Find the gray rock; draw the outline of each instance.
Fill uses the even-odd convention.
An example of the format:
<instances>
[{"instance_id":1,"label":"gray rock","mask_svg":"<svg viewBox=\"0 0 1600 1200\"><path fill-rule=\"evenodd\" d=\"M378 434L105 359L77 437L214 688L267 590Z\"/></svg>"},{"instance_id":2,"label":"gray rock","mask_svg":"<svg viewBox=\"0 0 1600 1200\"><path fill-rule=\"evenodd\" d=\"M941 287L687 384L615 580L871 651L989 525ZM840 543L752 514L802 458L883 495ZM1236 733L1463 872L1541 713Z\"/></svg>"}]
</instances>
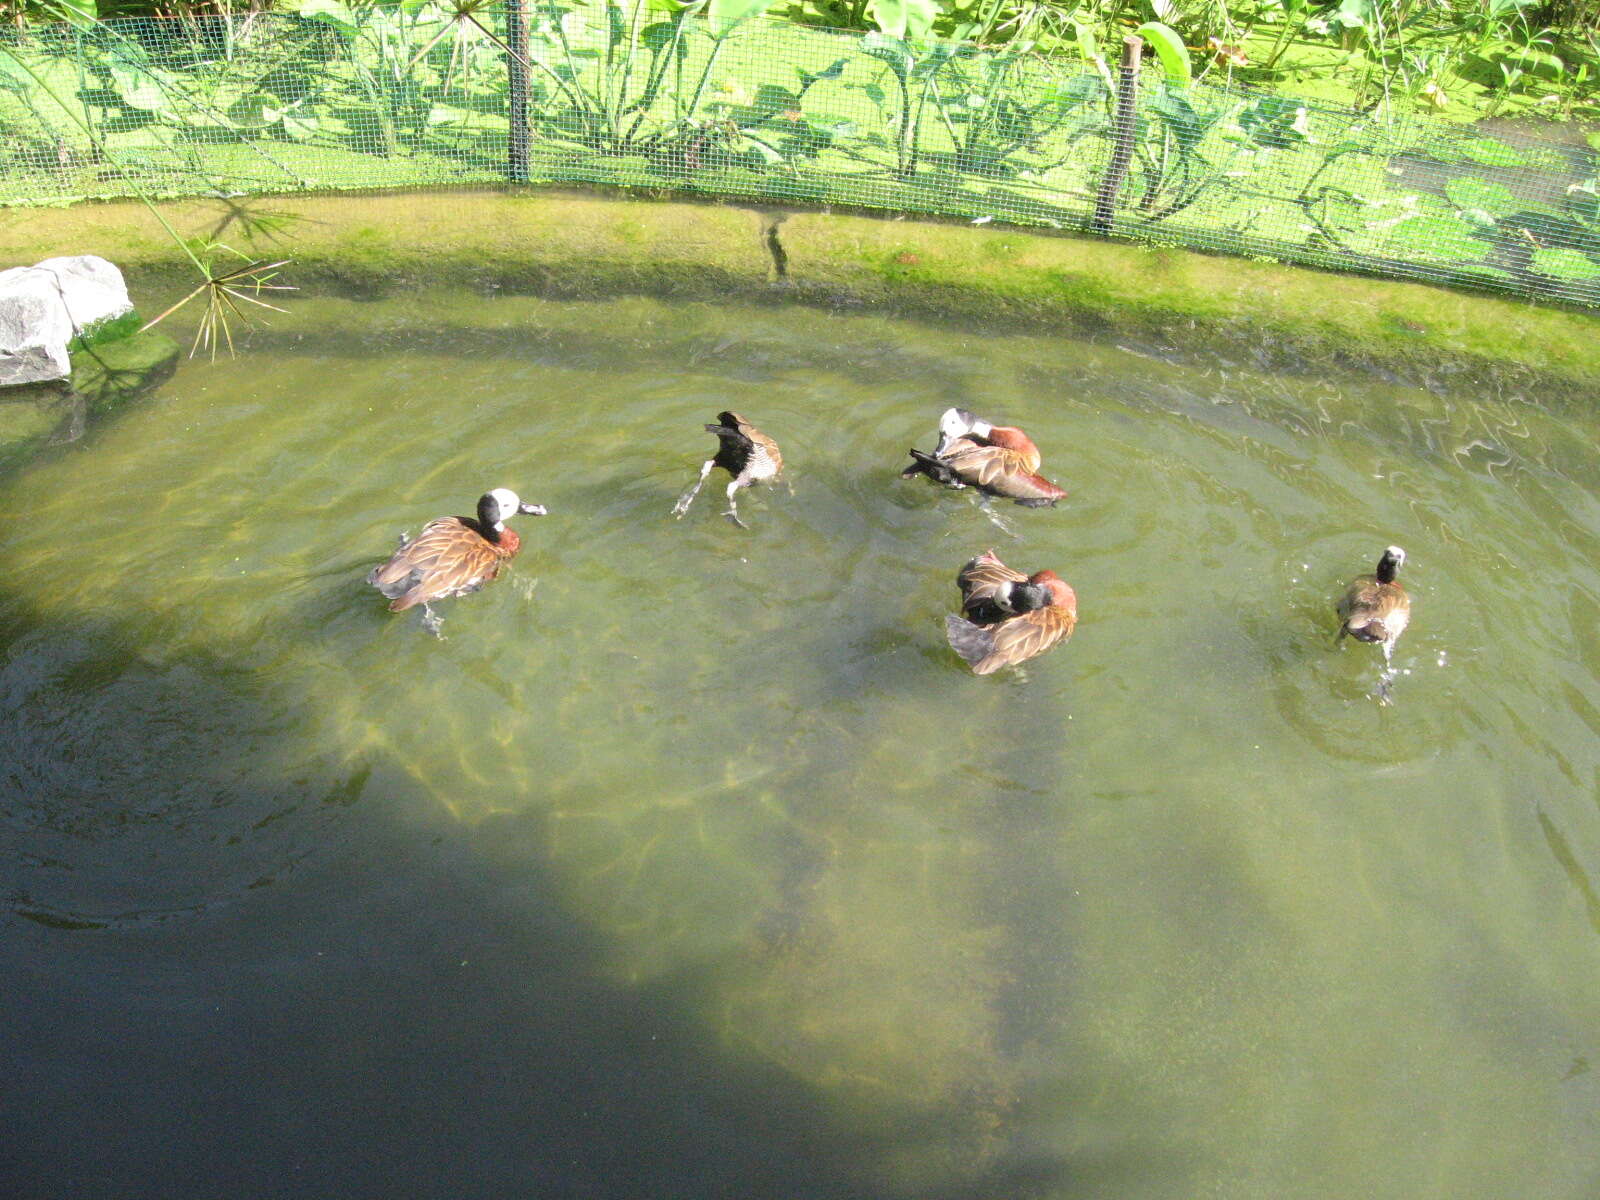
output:
<instances>
[{"instance_id":1,"label":"gray rock","mask_svg":"<svg viewBox=\"0 0 1600 1200\"><path fill-rule=\"evenodd\" d=\"M51 258L33 266L0 271L0 387L66 378L71 370L67 346L73 337L88 329L129 312L132 307L123 277L115 265L97 255Z\"/></svg>"}]
</instances>

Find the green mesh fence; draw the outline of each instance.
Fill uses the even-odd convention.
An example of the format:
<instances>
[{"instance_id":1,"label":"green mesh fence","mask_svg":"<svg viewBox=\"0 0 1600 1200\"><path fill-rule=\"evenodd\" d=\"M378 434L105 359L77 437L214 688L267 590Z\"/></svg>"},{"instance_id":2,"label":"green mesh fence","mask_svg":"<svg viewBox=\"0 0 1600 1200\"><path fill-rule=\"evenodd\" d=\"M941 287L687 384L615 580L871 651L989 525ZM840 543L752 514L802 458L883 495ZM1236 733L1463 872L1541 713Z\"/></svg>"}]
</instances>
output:
<instances>
[{"instance_id":1,"label":"green mesh fence","mask_svg":"<svg viewBox=\"0 0 1600 1200\"><path fill-rule=\"evenodd\" d=\"M1235 87L1173 87L1146 67L1131 112L1119 123L1116 74L1004 51L824 31L756 18L722 29L700 16L660 14L647 4L481 8L467 15L437 4L352 8L333 0L308 0L300 11L198 19L137 19L12 31L0 37L0 205L133 195L171 196L520 181L619 184L800 204L838 204L1114 234L1143 240L1600 304L1600 172L1592 150L1415 119L1399 122Z\"/></svg>"}]
</instances>

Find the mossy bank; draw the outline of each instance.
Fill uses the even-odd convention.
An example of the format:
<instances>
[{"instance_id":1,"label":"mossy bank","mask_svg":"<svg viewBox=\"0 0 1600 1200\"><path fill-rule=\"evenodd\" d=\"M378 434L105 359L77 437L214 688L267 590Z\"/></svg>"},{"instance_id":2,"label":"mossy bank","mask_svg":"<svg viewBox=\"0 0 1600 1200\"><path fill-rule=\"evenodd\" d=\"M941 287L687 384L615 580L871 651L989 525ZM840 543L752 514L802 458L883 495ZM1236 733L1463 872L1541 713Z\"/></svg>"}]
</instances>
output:
<instances>
[{"instance_id":1,"label":"mossy bank","mask_svg":"<svg viewBox=\"0 0 1600 1200\"><path fill-rule=\"evenodd\" d=\"M1293 370L1340 364L1392 371L1416 380L1531 389L1544 398L1589 396L1600 384L1600 321L1593 314L1449 289L1082 238L943 222L538 190L426 192L175 201L162 212L180 234L264 257L293 259L283 278L304 290L375 296L419 283L478 287L561 298L631 294L872 308L998 330L1050 328L1127 339L1185 352L1214 351ZM147 312L192 286L182 253L145 206L121 202L0 212L0 264L65 253L101 253L127 271Z\"/></svg>"}]
</instances>

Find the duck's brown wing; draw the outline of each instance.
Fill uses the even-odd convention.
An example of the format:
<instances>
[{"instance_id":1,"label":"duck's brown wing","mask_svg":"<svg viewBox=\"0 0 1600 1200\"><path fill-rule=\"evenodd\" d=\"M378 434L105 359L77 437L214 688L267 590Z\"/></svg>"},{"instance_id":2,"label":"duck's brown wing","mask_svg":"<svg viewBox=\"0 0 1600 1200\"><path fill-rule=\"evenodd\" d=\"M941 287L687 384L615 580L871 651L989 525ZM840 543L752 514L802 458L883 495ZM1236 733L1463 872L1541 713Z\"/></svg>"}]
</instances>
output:
<instances>
[{"instance_id":1,"label":"duck's brown wing","mask_svg":"<svg viewBox=\"0 0 1600 1200\"><path fill-rule=\"evenodd\" d=\"M391 599L390 610L401 611L420 603L475 590L496 576L503 556L495 547L461 518L451 517L431 521L415 540L400 548L390 560L370 573L367 581Z\"/></svg>"},{"instance_id":2,"label":"duck's brown wing","mask_svg":"<svg viewBox=\"0 0 1600 1200\"><path fill-rule=\"evenodd\" d=\"M966 438L952 440L942 459L962 481L996 495L1033 505L1051 504L1065 496L1065 491L1030 468L1028 455L999 446L984 445Z\"/></svg>"},{"instance_id":3,"label":"duck's brown wing","mask_svg":"<svg viewBox=\"0 0 1600 1200\"><path fill-rule=\"evenodd\" d=\"M1016 616L992 626L980 626L959 617L947 617L947 637L951 645L971 666L975 674L986 675L1007 666L1015 665L1043 653L1069 636L1076 621L1063 607L1053 605Z\"/></svg>"},{"instance_id":4,"label":"duck's brown wing","mask_svg":"<svg viewBox=\"0 0 1600 1200\"><path fill-rule=\"evenodd\" d=\"M992 601L1005 585L1027 582L1027 575L1008 567L999 560L991 549L965 563L959 574L956 582L962 593L964 610L982 601Z\"/></svg>"},{"instance_id":5,"label":"duck's brown wing","mask_svg":"<svg viewBox=\"0 0 1600 1200\"><path fill-rule=\"evenodd\" d=\"M1409 597L1398 583L1379 583L1375 576L1363 576L1354 580L1336 607L1342 622L1341 635L1347 633L1363 641L1376 642L1391 641L1399 637L1409 622Z\"/></svg>"}]
</instances>

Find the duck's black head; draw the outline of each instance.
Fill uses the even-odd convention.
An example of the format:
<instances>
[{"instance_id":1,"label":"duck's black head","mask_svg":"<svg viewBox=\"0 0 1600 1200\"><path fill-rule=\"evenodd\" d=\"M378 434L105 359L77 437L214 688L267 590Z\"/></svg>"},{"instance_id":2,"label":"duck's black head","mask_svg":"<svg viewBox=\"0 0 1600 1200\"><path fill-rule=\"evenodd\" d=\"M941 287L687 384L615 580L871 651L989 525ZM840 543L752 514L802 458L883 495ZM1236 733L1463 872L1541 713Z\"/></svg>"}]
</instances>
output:
<instances>
[{"instance_id":1,"label":"duck's black head","mask_svg":"<svg viewBox=\"0 0 1600 1200\"><path fill-rule=\"evenodd\" d=\"M1050 591L1044 584L1031 582L1013 584L1009 597L1011 606L1017 613L1022 613L1048 607L1052 599Z\"/></svg>"},{"instance_id":2,"label":"duck's black head","mask_svg":"<svg viewBox=\"0 0 1600 1200\"><path fill-rule=\"evenodd\" d=\"M1405 560L1405 552L1401 547L1391 545L1387 547L1377 566L1376 577L1380 583L1390 583L1394 581L1398 570Z\"/></svg>"}]
</instances>

